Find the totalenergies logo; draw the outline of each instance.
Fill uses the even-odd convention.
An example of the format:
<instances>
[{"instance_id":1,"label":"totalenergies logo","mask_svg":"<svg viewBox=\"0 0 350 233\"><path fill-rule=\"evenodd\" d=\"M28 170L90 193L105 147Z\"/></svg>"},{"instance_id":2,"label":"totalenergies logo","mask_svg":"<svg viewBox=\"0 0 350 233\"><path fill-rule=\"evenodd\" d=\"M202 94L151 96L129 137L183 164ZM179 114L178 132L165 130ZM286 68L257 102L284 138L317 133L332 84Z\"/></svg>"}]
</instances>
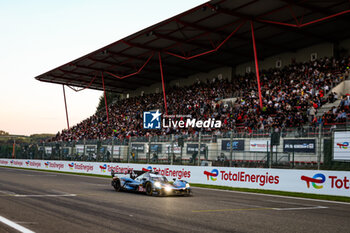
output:
<instances>
[{"instance_id":1,"label":"totalenergies logo","mask_svg":"<svg viewBox=\"0 0 350 233\"><path fill-rule=\"evenodd\" d=\"M29 166L30 162L29 160L25 162L27 166Z\"/></svg>"},{"instance_id":2,"label":"totalenergies logo","mask_svg":"<svg viewBox=\"0 0 350 233\"><path fill-rule=\"evenodd\" d=\"M306 182L308 189L310 186L310 182L312 185L315 189L319 189L323 188L323 185L316 185L318 184L322 184L324 183L326 179L325 175L321 174L322 173L318 173L316 174L312 177L313 178L305 176L301 176L301 180L307 181Z\"/></svg>"},{"instance_id":3,"label":"totalenergies logo","mask_svg":"<svg viewBox=\"0 0 350 233\"><path fill-rule=\"evenodd\" d=\"M106 172L107 166L107 164L104 164L102 167L100 164L99 168L100 166L101 172Z\"/></svg>"},{"instance_id":4,"label":"totalenergies logo","mask_svg":"<svg viewBox=\"0 0 350 233\"><path fill-rule=\"evenodd\" d=\"M14 160L11 160L10 162L11 166L14 162Z\"/></svg>"},{"instance_id":5,"label":"totalenergies logo","mask_svg":"<svg viewBox=\"0 0 350 233\"><path fill-rule=\"evenodd\" d=\"M44 163L45 167L48 168L50 163L50 161L49 163L48 161Z\"/></svg>"},{"instance_id":6,"label":"totalenergies logo","mask_svg":"<svg viewBox=\"0 0 350 233\"><path fill-rule=\"evenodd\" d=\"M74 168L74 163L73 162L69 164L68 165L71 170L75 169Z\"/></svg>"},{"instance_id":7,"label":"totalenergies logo","mask_svg":"<svg viewBox=\"0 0 350 233\"><path fill-rule=\"evenodd\" d=\"M348 149L349 145L349 142L344 142L342 143L337 143L337 146L339 146L339 148L344 149Z\"/></svg>"},{"instance_id":8,"label":"totalenergies logo","mask_svg":"<svg viewBox=\"0 0 350 233\"><path fill-rule=\"evenodd\" d=\"M148 168L142 168L142 171L147 172L151 172L152 171L152 167L150 166L146 167Z\"/></svg>"},{"instance_id":9,"label":"totalenergies logo","mask_svg":"<svg viewBox=\"0 0 350 233\"><path fill-rule=\"evenodd\" d=\"M205 171L204 170L204 174L207 176L207 180L209 180L209 177L212 181L216 181L217 179L216 177L218 176L219 172L217 169L213 169L211 172Z\"/></svg>"}]
</instances>

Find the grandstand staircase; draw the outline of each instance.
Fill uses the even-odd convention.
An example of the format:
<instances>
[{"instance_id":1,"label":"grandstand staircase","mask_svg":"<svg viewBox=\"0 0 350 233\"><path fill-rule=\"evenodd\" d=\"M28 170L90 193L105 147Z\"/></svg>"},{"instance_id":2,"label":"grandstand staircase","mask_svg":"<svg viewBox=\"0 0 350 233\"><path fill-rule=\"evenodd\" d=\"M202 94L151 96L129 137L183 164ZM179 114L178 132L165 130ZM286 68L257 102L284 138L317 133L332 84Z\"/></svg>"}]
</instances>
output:
<instances>
[{"instance_id":1,"label":"grandstand staircase","mask_svg":"<svg viewBox=\"0 0 350 233\"><path fill-rule=\"evenodd\" d=\"M316 116L318 117L322 117L324 113L325 113L330 110L333 106L338 107L341 101L342 100L338 99L336 101L332 103L328 103L324 105L320 108L317 111L317 112Z\"/></svg>"},{"instance_id":2,"label":"grandstand staircase","mask_svg":"<svg viewBox=\"0 0 350 233\"><path fill-rule=\"evenodd\" d=\"M327 98L328 96L331 92L335 92L338 93L338 96L344 95L345 93L349 93L350 89L346 88L347 86L346 82L350 82L350 80L345 80L338 84L329 91L325 97ZM338 107L340 104L341 100L339 99L336 100L336 101L332 103L328 103L322 106L321 108L317 110L316 116L318 117L322 117L324 113L328 112L333 106Z\"/></svg>"}]
</instances>

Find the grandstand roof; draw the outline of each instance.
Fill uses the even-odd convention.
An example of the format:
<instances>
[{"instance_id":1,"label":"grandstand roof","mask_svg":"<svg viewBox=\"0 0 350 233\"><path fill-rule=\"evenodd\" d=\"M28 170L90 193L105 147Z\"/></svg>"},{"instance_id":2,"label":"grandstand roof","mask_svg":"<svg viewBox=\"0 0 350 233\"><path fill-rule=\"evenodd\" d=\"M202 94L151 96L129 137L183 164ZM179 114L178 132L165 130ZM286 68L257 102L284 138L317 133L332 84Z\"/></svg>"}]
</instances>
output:
<instances>
[{"instance_id":1,"label":"grandstand roof","mask_svg":"<svg viewBox=\"0 0 350 233\"><path fill-rule=\"evenodd\" d=\"M160 52L166 82L201 72L206 72L222 66L234 66L254 59L253 53L250 21L253 22L259 60L264 58L285 52L294 52L298 49L323 42L336 43L343 39L350 37L350 0L328 0L320 1L296 0L242 0L238 1L222 0L212 0L169 19L147 28L43 74L36 77L37 80L71 86L103 90L101 75L103 73L106 90L117 92L123 92L161 82L159 60L158 56Z\"/></svg>"}]
</instances>

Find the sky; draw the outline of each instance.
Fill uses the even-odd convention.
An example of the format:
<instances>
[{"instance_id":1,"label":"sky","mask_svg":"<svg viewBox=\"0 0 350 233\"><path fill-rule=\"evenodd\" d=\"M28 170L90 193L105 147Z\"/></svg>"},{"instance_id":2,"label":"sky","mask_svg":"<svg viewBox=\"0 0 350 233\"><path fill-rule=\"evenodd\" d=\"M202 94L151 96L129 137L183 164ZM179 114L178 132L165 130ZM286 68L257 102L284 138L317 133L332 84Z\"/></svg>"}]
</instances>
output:
<instances>
[{"instance_id":1,"label":"sky","mask_svg":"<svg viewBox=\"0 0 350 233\"><path fill-rule=\"evenodd\" d=\"M34 77L116 41L154 24L169 18L189 9L206 2L202 0L131 0L127 1L115 0L61 0L57 1L37 0L0 0L0 130L19 135L28 135L40 133L55 133L67 127L62 85L46 83L35 80ZM66 93L70 125L72 126L93 115L102 92L93 90L85 90L77 93L66 87Z\"/></svg>"}]
</instances>

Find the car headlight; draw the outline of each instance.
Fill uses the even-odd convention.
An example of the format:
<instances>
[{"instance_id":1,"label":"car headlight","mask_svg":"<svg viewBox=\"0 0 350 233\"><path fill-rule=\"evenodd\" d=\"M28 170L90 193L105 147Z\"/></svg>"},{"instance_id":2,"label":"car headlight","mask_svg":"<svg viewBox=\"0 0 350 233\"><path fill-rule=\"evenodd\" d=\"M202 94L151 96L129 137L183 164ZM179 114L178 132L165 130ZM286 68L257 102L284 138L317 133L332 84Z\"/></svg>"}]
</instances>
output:
<instances>
[{"instance_id":1,"label":"car headlight","mask_svg":"<svg viewBox=\"0 0 350 233\"><path fill-rule=\"evenodd\" d=\"M154 185L155 187L160 188L161 187L161 183L159 182L155 182Z\"/></svg>"},{"instance_id":2,"label":"car headlight","mask_svg":"<svg viewBox=\"0 0 350 233\"><path fill-rule=\"evenodd\" d=\"M186 183L186 188L189 188L190 186L190 184L188 183Z\"/></svg>"},{"instance_id":3,"label":"car headlight","mask_svg":"<svg viewBox=\"0 0 350 233\"><path fill-rule=\"evenodd\" d=\"M166 186L165 189L166 192L169 192L173 189L169 186Z\"/></svg>"}]
</instances>

